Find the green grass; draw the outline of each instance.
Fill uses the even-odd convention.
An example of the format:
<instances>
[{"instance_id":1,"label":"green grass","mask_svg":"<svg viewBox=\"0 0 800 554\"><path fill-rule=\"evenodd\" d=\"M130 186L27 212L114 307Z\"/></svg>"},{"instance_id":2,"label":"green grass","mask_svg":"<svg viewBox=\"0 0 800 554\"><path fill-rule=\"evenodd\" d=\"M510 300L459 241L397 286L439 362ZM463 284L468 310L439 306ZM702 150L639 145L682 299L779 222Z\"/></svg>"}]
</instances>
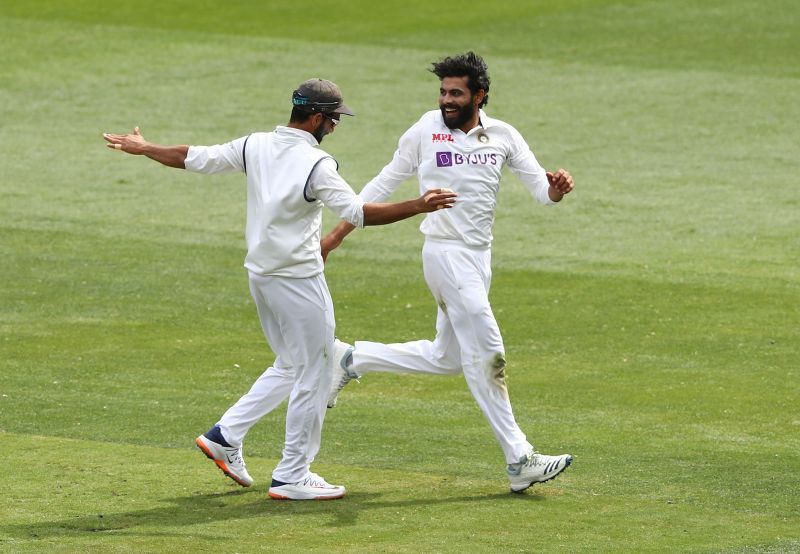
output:
<instances>
[{"instance_id":1,"label":"green grass","mask_svg":"<svg viewBox=\"0 0 800 554\"><path fill-rule=\"evenodd\" d=\"M800 312L798 155L798 7L796 3L604 1L506 2L468 9L431 3L316 2L314 13L278 2L192 2L0 1L0 321L0 443L6 467L0 482L0 552L180 552L192 549L397 552L514 551L790 552L800 550L800 411ZM100 134L140 125L146 137L164 143L214 143L286 123L291 87L315 74L336 80L357 114L324 143L357 191L389 159L400 134L424 111L435 106L437 83L425 69L433 59L471 47L486 55L493 81L488 112L517 126L545 166L570 168L578 186L566 203L551 210L535 205L514 177L504 179L495 229L493 304L506 341L510 390L517 419L537 448L575 454L575 463L562 478L521 495L508 495L500 451L461 378L372 375L344 390L339 407L329 413L315 470L350 490L347 499L327 504L270 502L265 490L282 445L284 411L269 414L248 436L246 454L256 487L237 489L192 447L192 440L234 402L271 361L248 294L243 259L244 186L241 176L198 177L105 150ZM432 337L435 312L420 272L418 220L357 232L331 258L327 270L342 338L392 341ZM397 196L411 196L416 185L409 182Z\"/></svg>"}]
</instances>

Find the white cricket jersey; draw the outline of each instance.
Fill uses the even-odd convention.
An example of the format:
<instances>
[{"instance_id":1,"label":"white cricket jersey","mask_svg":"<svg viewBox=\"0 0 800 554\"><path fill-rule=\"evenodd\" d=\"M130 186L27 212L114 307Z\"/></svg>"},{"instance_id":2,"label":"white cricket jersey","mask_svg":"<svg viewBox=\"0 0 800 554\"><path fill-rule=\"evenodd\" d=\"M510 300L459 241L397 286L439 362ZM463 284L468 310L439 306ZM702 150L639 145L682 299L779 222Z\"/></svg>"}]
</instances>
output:
<instances>
[{"instance_id":1,"label":"white cricket jersey","mask_svg":"<svg viewBox=\"0 0 800 554\"><path fill-rule=\"evenodd\" d=\"M490 247L502 167L505 163L519 178L535 199L544 204L554 204L548 194L549 185L545 172L518 131L505 122L490 118L480 109L480 124L467 133L446 127L440 109L426 113L402 135L392 161L361 191L360 196L367 202L382 202L405 180L416 173L420 184L420 193L436 188L450 188L458 194L454 208L428 213L419 228L429 238L461 241L471 247Z\"/></svg>"},{"instance_id":2,"label":"white cricket jersey","mask_svg":"<svg viewBox=\"0 0 800 554\"><path fill-rule=\"evenodd\" d=\"M275 131L267 133L259 132L216 146L190 146L185 163L186 170L208 174L243 170L247 176L247 217L245 234L248 252L244 264L247 269L258 274L300 278L313 276L322 272L324 267L320 247L320 233L323 204L341 218L358 227L363 226L363 201L337 172L338 165L332 157L318 147L318 141L308 132L279 125Z\"/></svg>"}]
</instances>

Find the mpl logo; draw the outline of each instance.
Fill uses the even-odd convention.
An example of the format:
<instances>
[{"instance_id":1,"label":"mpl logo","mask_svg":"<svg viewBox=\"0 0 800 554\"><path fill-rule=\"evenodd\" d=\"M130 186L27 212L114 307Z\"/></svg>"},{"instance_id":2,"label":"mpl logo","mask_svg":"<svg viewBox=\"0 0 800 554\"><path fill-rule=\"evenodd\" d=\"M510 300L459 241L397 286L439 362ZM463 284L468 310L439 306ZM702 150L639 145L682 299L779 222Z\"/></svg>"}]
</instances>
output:
<instances>
[{"instance_id":1,"label":"mpl logo","mask_svg":"<svg viewBox=\"0 0 800 554\"><path fill-rule=\"evenodd\" d=\"M453 165L453 157L452 153L447 151L437 152L436 157L437 167L449 167Z\"/></svg>"},{"instance_id":2,"label":"mpl logo","mask_svg":"<svg viewBox=\"0 0 800 554\"><path fill-rule=\"evenodd\" d=\"M454 142L454 138L453 138L452 134L440 133L432 133L432 142Z\"/></svg>"}]
</instances>

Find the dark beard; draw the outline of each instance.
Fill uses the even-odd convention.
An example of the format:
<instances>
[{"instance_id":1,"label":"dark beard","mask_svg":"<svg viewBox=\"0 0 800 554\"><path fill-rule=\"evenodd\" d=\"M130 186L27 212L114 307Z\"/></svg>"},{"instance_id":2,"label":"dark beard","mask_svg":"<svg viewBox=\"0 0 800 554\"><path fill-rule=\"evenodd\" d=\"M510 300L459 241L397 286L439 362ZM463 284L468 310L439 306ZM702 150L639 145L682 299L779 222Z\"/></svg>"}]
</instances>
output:
<instances>
[{"instance_id":1,"label":"dark beard","mask_svg":"<svg viewBox=\"0 0 800 554\"><path fill-rule=\"evenodd\" d=\"M324 124L323 122L312 134L317 141L320 145L324 137L328 134L324 129Z\"/></svg>"},{"instance_id":2,"label":"dark beard","mask_svg":"<svg viewBox=\"0 0 800 554\"><path fill-rule=\"evenodd\" d=\"M445 107L439 106L446 126L451 129L457 129L472 119L475 113L475 109L474 104L470 103L459 109L453 120L449 120L445 112Z\"/></svg>"}]
</instances>

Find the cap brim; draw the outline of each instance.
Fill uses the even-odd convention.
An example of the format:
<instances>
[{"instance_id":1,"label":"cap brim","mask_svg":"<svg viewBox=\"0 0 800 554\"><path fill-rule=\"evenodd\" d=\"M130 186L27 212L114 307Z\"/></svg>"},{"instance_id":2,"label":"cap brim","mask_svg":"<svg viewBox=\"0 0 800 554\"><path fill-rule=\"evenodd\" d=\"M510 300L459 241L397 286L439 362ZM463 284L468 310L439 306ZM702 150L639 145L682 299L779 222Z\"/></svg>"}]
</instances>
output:
<instances>
[{"instance_id":1,"label":"cap brim","mask_svg":"<svg viewBox=\"0 0 800 554\"><path fill-rule=\"evenodd\" d=\"M338 108L333 111L333 113L341 114L351 116L355 116L355 114L350 108L343 104L341 104Z\"/></svg>"}]
</instances>

